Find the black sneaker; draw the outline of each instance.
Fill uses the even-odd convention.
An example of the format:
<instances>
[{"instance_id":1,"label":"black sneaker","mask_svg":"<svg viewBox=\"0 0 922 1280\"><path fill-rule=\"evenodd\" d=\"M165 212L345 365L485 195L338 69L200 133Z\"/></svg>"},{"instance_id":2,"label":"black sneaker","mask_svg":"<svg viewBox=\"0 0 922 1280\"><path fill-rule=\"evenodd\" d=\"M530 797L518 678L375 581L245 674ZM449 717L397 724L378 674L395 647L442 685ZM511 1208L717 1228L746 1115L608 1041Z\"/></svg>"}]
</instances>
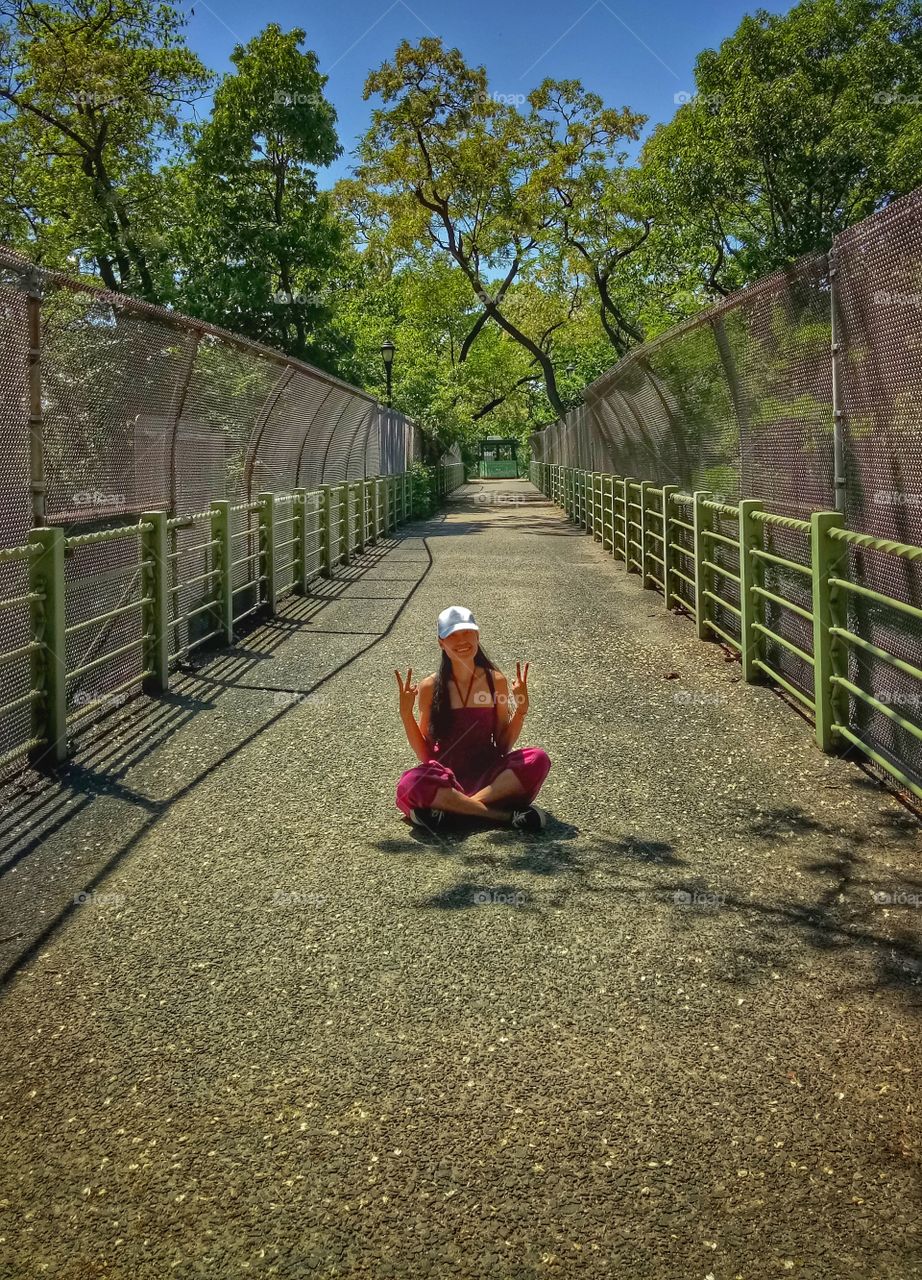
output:
<instances>
[{"instance_id":1,"label":"black sneaker","mask_svg":"<svg viewBox=\"0 0 922 1280\"><path fill-rule=\"evenodd\" d=\"M447 816L445 811L427 807L411 809L410 819L413 824L431 830L437 830L445 825Z\"/></svg>"},{"instance_id":2,"label":"black sneaker","mask_svg":"<svg viewBox=\"0 0 922 1280\"><path fill-rule=\"evenodd\" d=\"M513 829L531 832L539 831L545 828L548 814L544 810L535 805L531 805L524 809L515 811L514 810L510 824Z\"/></svg>"}]
</instances>

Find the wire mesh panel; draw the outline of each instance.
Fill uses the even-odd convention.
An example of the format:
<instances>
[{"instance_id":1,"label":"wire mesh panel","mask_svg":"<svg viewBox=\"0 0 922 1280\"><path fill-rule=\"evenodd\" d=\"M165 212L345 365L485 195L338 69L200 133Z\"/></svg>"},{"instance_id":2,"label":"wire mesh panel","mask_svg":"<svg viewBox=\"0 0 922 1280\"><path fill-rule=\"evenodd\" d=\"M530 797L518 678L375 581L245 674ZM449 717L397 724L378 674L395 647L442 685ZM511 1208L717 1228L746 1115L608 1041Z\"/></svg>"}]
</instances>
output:
<instances>
[{"instance_id":1,"label":"wire mesh panel","mask_svg":"<svg viewBox=\"0 0 922 1280\"><path fill-rule=\"evenodd\" d=\"M10 250L0 249L0 548L23 545L41 502L44 472L46 523L63 527L67 536L102 533L133 521L145 511L165 511L174 522L170 533L171 653L182 656L217 628L215 556L208 508L218 499L230 500L233 615L251 612L267 597L254 498L263 491L288 494L298 486L309 489L308 571L320 571L321 549L317 487L404 470L420 450L419 430L401 414L380 408L370 395L304 363L209 325L40 269ZM75 545L65 562L68 666L91 665L69 682L68 707L73 722L119 698L141 679L140 610L127 607L139 600L138 544L133 537ZM0 561L0 655L14 652L29 642L28 570L22 561ZM29 653L0 663L0 706L29 694ZM29 742L31 710L24 704L0 715L0 757ZM299 546L284 546L275 571L282 589L300 577ZM32 418L41 430L39 450L29 449ZM31 351L29 319L40 325L36 352ZM39 391L40 416L29 392Z\"/></svg>"},{"instance_id":2,"label":"wire mesh panel","mask_svg":"<svg viewBox=\"0 0 922 1280\"><path fill-rule=\"evenodd\" d=\"M29 350L28 281L20 272L6 269L0 260L0 547L22 546L31 524L31 500L29 478ZM14 653L30 642L28 601L0 610L0 653ZM0 705L17 702L29 693L30 658L24 655L0 664ZM30 738L31 712L29 706L19 706L0 717L0 758ZM23 560L0 561L0 600L20 600L28 591L28 568Z\"/></svg>"},{"instance_id":3,"label":"wire mesh panel","mask_svg":"<svg viewBox=\"0 0 922 1280\"><path fill-rule=\"evenodd\" d=\"M814 698L813 666L797 650L813 656L812 587L809 533L772 522L760 522L762 530L761 548L775 559L759 562L759 584L772 595L790 603L784 606L762 596L758 599L762 624L771 635L759 631L759 648L768 664L792 684L812 703ZM802 570L792 566L803 566Z\"/></svg>"},{"instance_id":4,"label":"wire mesh panel","mask_svg":"<svg viewBox=\"0 0 922 1280\"><path fill-rule=\"evenodd\" d=\"M24 702L30 691L30 654L21 652L31 641L30 618L30 604L24 598L29 591L29 570L26 560L0 561L0 601L17 601L0 610L0 651L4 656L0 664L0 707L20 703L0 716L0 758L5 757L19 745L28 742L31 736L31 704Z\"/></svg>"},{"instance_id":5,"label":"wire mesh panel","mask_svg":"<svg viewBox=\"0 0 922 1280\"><path fill-rule=\"evenodd\" d=\"M759 498L780 514L801 517L815 509L830 509L834 503L833 427L828 266L825 258L817 254L747 290L735 307L728 306L721 317L727 340L725 368L740 425L741 482L739 496Z\"/></svg>"},{"instance_id":6,"label":"wire mesh panel","mask_svg":"<svg viewBox=\"0 0 922 1280\"><path fill-rule=\"evenodd\" d=\"M707 555L714 567L710 574L711 590L716 599L709 599L709 614L723 633L737 643L741 644L740 591L740 554L738 545L739 533L739 521L737 516L728 512L710 508L710 527L714 536L706 541Z\"/></svg>"},{"instance_id":7,"label":"wire mesh panel","mask_svg":"<svg viewBox=\"0 0 922 1280\"><path fill-rule=\"evenodd\" d=\"M111 709L126 698L143 674L141 607L142 575L139 538L131 534L102 542L71 546L67 555L67 589L65 597L66 659L68 673L67 706L71 720L82 719L91 712Z\"/></svg>"},{"instance_id":8,"label":"wire mesh panel","mask_svg":"<svg viewBox=\"0 0 922 1280\"><path fill-rule=\"evenodd\" d=\"M845 440L847 525L856 530L910 545L922 545L922 211L922 192L917 191L839 237L834 255L839 349L837 372ZM918 667L922 653L918 621L898 610L853 594L848 599L849 628L864 639ZM922 606L922 564L870 549L851 548L849 566L851 578L879 593L918 607ZM890 663L858 648L850 652L850 680L913 723L922 725L919 684ZM856 734L904 764L916 778L922 776L922 744L915 736L858 698L850 698L849 725Z\"/></svg>"},{"instance_id":9,"label":"wire mesh panel","mask_svg":"<svg viewBox=\"0 0 922 1280\"><path fill-rule=\"evenodd\" d=\"M695 569L694 565L693 516L693 503L690 496L676 493L672 495L669 533L673 565L671 595L691 614L695 614L694 581Z\"/></svg>"},{"instance_id":10,"label":"wire mesh panel","mask_svg":"<svg viewBox=\"0 0 922 1280\"><path fill-rule=\"evenodd\" d=\"M275 578L276 592L280 595L291 589L298 576L298 528L300 520L300 511L291 494L280 495L276 501L275 520L276 537L275 556Z\"/></svg>"},{"instance_id":11,"label":"wire mesh panel","mask_svg":"<svg viewBox=\"0 0 922 1280\"><path fill-rule=\"evenodd\" d=\"M181 392L190 374L195 345L193 336L121 308L115 296L52 286L46 293L42 305L43 436L49 522L70 525L136 513L170 504L170 441Z\"/></svg>"}]
</instances>

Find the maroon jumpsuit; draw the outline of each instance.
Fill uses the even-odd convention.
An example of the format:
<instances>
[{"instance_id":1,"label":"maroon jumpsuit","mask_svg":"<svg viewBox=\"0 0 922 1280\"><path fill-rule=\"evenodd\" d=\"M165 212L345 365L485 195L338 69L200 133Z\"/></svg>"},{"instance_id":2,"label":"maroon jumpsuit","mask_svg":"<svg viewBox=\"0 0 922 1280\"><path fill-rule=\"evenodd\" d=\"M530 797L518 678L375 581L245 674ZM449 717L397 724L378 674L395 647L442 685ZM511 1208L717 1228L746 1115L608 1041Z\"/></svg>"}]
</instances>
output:
<instances>
[{"instance_id":1,"label":"maroon jumpsuit","mask_svg":"<svg viewBox=\"0 0 922 1280\"><path fill-rule=\"evenodd\" d=\"M428 760L403 773L396 788L396 805L407 817L413 808L433 807L434 797L441 786L449 786L469 796L485 787L507 768L517 775L528 798L513 801L517 807L532 803L552 766L549 757L543 749L531 747L519 748L503 754L495 740L498 715L492 670L485 668L492 698L491 706L466 706L453 709L449 735L435 746Z\"/></svg>"}]
</instances>

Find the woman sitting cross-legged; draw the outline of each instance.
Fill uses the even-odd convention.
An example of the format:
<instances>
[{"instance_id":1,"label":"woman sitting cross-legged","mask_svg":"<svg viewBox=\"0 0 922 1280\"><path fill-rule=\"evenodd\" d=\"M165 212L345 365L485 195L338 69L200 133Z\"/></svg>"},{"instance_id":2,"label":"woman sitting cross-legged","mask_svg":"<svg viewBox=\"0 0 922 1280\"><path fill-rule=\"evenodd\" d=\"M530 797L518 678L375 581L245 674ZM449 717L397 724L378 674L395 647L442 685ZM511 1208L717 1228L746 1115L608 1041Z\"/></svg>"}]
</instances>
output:
<instances>
[{"instance_id":1,"label":"woman sitting cross-legged","mask_svg":"<svg viewBox=\"0 0 922 1280\"><path fill-rule=\"evenodd\" d=\"M438 616L438 635L442 656L440 670L414 685L410 668L405 681L396 670L400 697L400 713L410 744L421 763L402 774L396 790L396 805L411 822L435 830L443 826L449 813L477 817L525 831L538 831L545 827L547 814L532 803L550 770L551 762L545 750L535 747L513 749L529 706L527 685L528 663L516 665L516 677L510 694L507 680L479 646L479 628L470 610L451 605ZM416 722L413 706L419 692L420 720Z\"/></svg>"}]
</instances>

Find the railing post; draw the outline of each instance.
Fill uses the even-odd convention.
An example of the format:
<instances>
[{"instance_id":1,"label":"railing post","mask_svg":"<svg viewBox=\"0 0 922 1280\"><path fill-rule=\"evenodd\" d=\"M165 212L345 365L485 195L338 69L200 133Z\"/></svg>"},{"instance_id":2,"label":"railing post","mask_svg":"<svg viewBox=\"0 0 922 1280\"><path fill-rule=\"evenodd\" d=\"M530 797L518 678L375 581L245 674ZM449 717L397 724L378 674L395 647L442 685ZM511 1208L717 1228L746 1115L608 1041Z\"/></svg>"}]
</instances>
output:
<instances>
[{"instance_id":1,"label":"railing post","mask_svg":"<svg viewBox=\"0 0 922 1280\"><path fill-rule=\"evenodd\" d=\"M142 667L150 673L141 683L145 692L155 693L167 690L169 685L170 631L171 613L171 578L169 552L170 543L167 513L163 510L144 513L141 517L141 523L153 526L141 534L140 553L144 566L141 577L143 598L148 601L142 607Z\"/></svg>"},{"instance_id":2,"label":"railing post","mask_svg":"<svg viewBox=\"0 0 922 1280\"><path fill-rule=\"evenodd\" d=\"M812 580L815 722L817 743L824 752L831 753L837 749L839 739L833 727L837 723L846 723L846 700L842 688L832 680L832 675L846 675L845 670L839 670L841 645L830 631L833 626L843 627L839 594L830 584L830 577L843 576L839 568L841 561L848 558L845 542L838 544L828 535L830 530L844 525L844 515L836 510L811 513L811 556Z\"/></svg>"},{"instance_id":3,"label":"railing post","mask_svg":"<svg viewBox=\"0 0 922 1280\"><path fill-rule=\"evenodd\" d=\"M621 546L622 507L624 507L624 494L625 476L616 475L612 482L612 553L615 559L625 559L624 550Z\"/></svg>"},{"instance_id":4,"label":"railing post","mask_svg":"<svg viewBox=\"0 0 922 1280\"><path fill-rule=\"evenodd\" d=\"M66 687L65 578L64 559L65 541L63 529L44 527L30 531L27 542L42 549L29 558L29 593L43 597L30 602L31 641L41 646L31 653L30 688L40 695L32 701L31 736L43 741L31 754L32 763L39 767L52 763L60 763L67 759Z\"/></svg>"},{"instance_id":5,"label":"railing post","mask_svg":"<svg viewBox=\"0 0 922 1280\"><path fill-rule=\"evenodd\" d=\"M747 683L757 683L760 679L760 672L756 665L761 653L761 640L754 624L761 621L763 614L763 607L753 588L761 584L762 574L753 550L762 545L761 527L752 514L762 510L762 504L754 499L743 499L739 504L740 572L741 648L742 676Z\"/></svg>"},{"instance_id":6,"label":"railing post","mask_svg":"<svg viewBox=\"0 0 922 1280\"><path fill-rule=\"evenodd\" d=\"M632 489L638 482L632 477L626 477L624 481L624 505L625 563L626 572L631 573L635 572L635 568L632 564L632 527L630 522L632 518L631 506L632 498Z\"/></svg>"},{"instance_id":7,"label":"railing post","mask_svg":"<svg viewBox=\"0 0 922 1280\"><path fill-rule=\"evenodd\" d=\"M224 633L225 644L233 644L232 542L231 533L230 503L226 500L217 500L210 504L211 538L217 543L214 552L216 610L218 625ZM143 516L144 521L150 516Z\"/></svg>"},{"instance_id":8,"label":"railing post","mask_svg":"<svg viewBox=\"0 0 922 1280\"><path fill-rule=\"evenodd\" d=\"M306 594L309 576L307 546L308 548L308 511L307 490L303 488L293 490L293 503L297 512L297 518L295 524L297 531L296 565L295 586L299 594Z\"/></svg>"},{"instance_id":9,"label":"railing post","mask_svg":"<svg viewBox=\"0 0 922 1280\"><path fill-rule=\"evenodd\" d=\"M663 489L661 531L663 539L662 543L664 606L668 611L674 607L674 600L672 588L673 570L675 566L675 555L671 548L672 539L671 528L671 510L672 506L671 495L679 490L677 485L664 485Z\"/></svg>"},{"instance_id":10,"label":"railing post","mask_svg":"<svg viewBox=\"0 0 922 1280\"><path fill-rule=\"evenodd\" d=\"M370 478L369 483L371 487L371 513L370 542L373 544L377 543L379 532L379 495L378 476Z\"/></svg>"},{"instance_id":11,"label":"railing post","mask_svg":"<svg viewBox=\"0 0 922 1280\"><path fill-rule=\"evenodd\" d=\"M357 551L363 551L366 544L366 505L365 500L366 492L364 479L355 482L354 486L356 494L357 518Z\"/></svg>"},{"instance_id":12,"label":"railing post","mask_svg":"<svg viewBox=\"0 0 922 1280\"><path fill-rule=\"evenodd\" d=\"M708 640L714 638L708 627L708 603L704 592L709 589L709 576L704 566L704 560L708 558L708 545L703 533L710 528L710 511L702 504L711 498L711 491L695 491L693 496L694 504L693 511L695 578L695 602L697 635L699 639Z\"/></svg>"},{"instance_id":13,"label":"railing post","mask_svg":"<svg viewBox=\"0 0 922 1280\"><path fill-rule=\"evenodd\" d=\"M339 540L342 547L341 557L343 565L348 565L350 561L349 532L349 487L347 482L342 482L337 486L339 506Z\"/></svg>"},{"instance_id":14,"label":"railing post","mask_svg":"<svg viewBox=\"0 0 922 1280\"><path fill-rule=\"evenodd\" d=\"M266 580L266 603L271 617L277 613L276 573L275 569L276 555L276 511L275 494L271 492L264 492L257 495L257 500L260 508L258 514L259 524L260 558Z\"/></svg>"},{"instance_id":15,"label":"railing post","mask_svg":"<svg viewBox=\"0 0 922 1280\"><path fill-rule=\"evenodd\" d=\"M642 481L639 490L640 520L641 529L640 542L641 586L647 588L649 580L649 552L650 548L648 512L648 503L647 499L648 491L654 486L652 481Z\"/></svg>"},{"instance_id":16,"label":"railing post","mask_svg":"<svg viewBox=\"0 0 922 1280\"><path fill-rule=\"evenodd\" d=\"M332 554L333 532L332 509L332 486L323 484L320 488L320 505L319 512L322 552L321 575L326 578L333 578L333 559Z\"/></svg>"}]
</instances>

